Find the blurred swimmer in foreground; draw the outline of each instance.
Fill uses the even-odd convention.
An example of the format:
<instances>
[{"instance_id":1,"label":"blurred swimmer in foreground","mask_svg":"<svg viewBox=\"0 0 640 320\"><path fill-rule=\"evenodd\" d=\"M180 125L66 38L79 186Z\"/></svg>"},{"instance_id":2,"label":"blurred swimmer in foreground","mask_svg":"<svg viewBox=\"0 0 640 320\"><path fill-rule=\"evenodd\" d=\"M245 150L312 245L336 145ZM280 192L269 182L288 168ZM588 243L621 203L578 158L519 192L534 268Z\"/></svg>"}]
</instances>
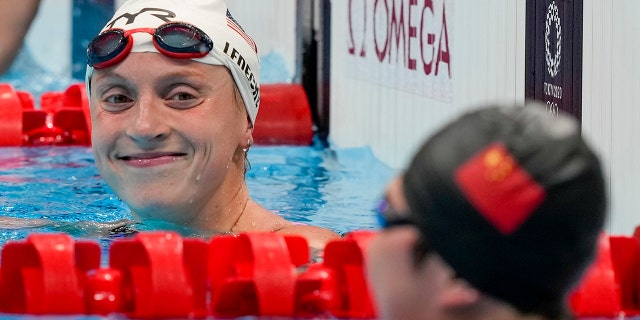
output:
<instances>
[{"instance_id":1,"label":"blurred swimmer in foreground","mask_svg":"<svg viewBox=\"0 0 640 320\"><path fill-rule=\"evenodd\" d=\"M551 116L540 106L534 104L520 108L492 107L467 113L437 132L418 150L406 171L389 185L386 196L379 209L383 228L370 244L367 263L368 275L381 319L572 319L566 303L567 295L579 281L595 254L597 241L603 229L607 204L602 170L599 160L582 138L579 123L567 115Z\"/></svg>"}]
</instances>

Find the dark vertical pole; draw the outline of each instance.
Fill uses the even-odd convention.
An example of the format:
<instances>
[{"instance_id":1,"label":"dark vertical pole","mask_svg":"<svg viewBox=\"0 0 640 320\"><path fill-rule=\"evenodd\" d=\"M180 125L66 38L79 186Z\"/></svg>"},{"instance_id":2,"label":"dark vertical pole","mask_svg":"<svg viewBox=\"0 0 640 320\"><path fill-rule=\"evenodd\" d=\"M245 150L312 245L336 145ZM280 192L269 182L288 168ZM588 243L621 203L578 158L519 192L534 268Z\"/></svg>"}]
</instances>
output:
<instances>
[{"instance_id":1,"label":"dark vertical pole","mask_svg":"<svg viewBox=\"0 0 640 320\"><path fill-rule=\"evenodd\" d=\"M320 0L320 25L319 44L318 87L318 107L317 107L319 131L326 137L329 133L330 117L330 90L331 68L331 8L331 0Z\"/></svg>"},{"instance_id":2,"label":"dark vertical pole","mask_svg":"<svg viewBox=\"0 0 640 320\"><path fill-rule=\"evenodd\" d=\"M573 22L574 28L573 30L572 41L574 45L573 64L573 69L571 73L573 76L573 92L574 100L572 112L581 122L582 108L582 76L583 54L583 0L573 0Z\"/></svg>"},{"instance_id":3,"label":"dark vertical pole","mask_svg":"<svg viewBox=\"0 0 640 320\"><path fill-rule=\"evenodd\" d=\"M308 53L313 37L313 6L312 1L304 0L296 0L296 53L295 58L296 60L293 81L295 83L303 82L305 75L307 72L308 65L310 65L314 62L309 61Z\"/></svg>"},{"instance_id":4,"label":"dark vertical pole","mask_svg":"<svg viewBox=\"0 0 640 320\"><path fill-rule=\"evenodd\" d=\"M297 0L298 28L298 41L302 44L298 46L298 56L301 57L302 63L297 66L301 69L295 72L300 75L299 79L306 92L311 108L311 112L314 124L318 123L316 112L317 108L317 43L315 38L314 21L315 8L314 7L314 1L304 0Z\"/></svg>"},{"instance_id":5,"label":"dark vertical pole","mask_svg":"<svg viewBox=\"0 0 640 320\"><path fill-rule=\"evenodd\" d=\"M302 24L302 57L303 61L302 66L302 84L308 96L312 111L313 122L316 126L316 135L325 143L329 128L329 90L330 68L330 0L316 0L312 1L302 0L297 3L303 8L299 10L299 16L307 22Z\"/></svg>"},{"instance_id":6,"label":"dark vertical pole","mask_svg":"<svg viewBox=\"0 0 640 320\"><path fill-rule=\"evenodd\" d=\"M536 29L536 16L537 12L535 4L537 0L526 0L526 16L525 39L525 97L528 99L535 99L535 83L536 75L534 66L536 65L535 55L536 45L535 39Z\"/></svg>"}]
</instances>

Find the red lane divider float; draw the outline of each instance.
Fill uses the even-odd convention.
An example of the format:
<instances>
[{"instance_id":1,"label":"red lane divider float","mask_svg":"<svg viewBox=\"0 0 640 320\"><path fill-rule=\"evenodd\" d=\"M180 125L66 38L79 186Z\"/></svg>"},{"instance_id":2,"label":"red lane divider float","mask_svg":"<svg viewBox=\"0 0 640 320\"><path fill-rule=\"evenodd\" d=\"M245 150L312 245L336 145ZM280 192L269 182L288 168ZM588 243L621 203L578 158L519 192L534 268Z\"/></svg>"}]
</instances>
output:
<instances>
[{"instance_id":1,"label":"red lane divider float","mask_svg":"<svg viewBox=\"0 0 640 320\"><path fill-rule=\"evenodd\" d=\"M33 108L33 101L28 99L32 96L25 92L17 92L8 84L0 83L0 146L12 146L21 145L23 140L22 129L22 111L24 105L24 109Z\"/></svg>"},{"instance_id":2,"label":"red lane divider float","mask_svg":"<svg viewBox=\"0 0 640 320\"><path fill-rule=\"evenodd\" d=\"M340 318L375 318L376 313L373 306L365 274L365 252L369 241L375 234L371 231L359 231L347 234L343 240L330 242L325 247L323 263L311 266L306 274L302 275L300 283L300 302L307 314L302 313L301 316L310 316L319 311L323 311Z\"/></svg>"},{"instance_id":3,"label":"red lane divider float","mask_svg":"<svg viewBox=\"0 0 640 320\"><path fill-rule=\"evenodd\" d=\"M9 242L2 249L1 267L0 310L8 313L45 314L81 314L86 312L83 296L83 291L87 271L99 268L101 249L97 243L80 241L76 242L70 236L63 234L30 234L24 242Z\"/></svg>"},{"instance_id":4,"label":"red lane divider float","mask_svg":"<svg viewBox=\"0 0 640 320\"><path fill-rule=\"evenodd\" d=\"M260 86L261 92L260 109L257 118L253 135L255 143L269 145L277 144L308 145L311 143L314 134L311 110L306 93L302 86L298 84L263 84Z\"/></svg>"},{"instance_id":5,"label":"red lane divider float","mask_svg":"<svg viewBox=\"0 0 640 320\"><path fill-rule=\"evenodd\" d=\"M603 235L599 241L599 249L595 261L589 268L585 276L569 298L570 307L579 317L598 317L617 318L621 316L640 316L640 226L637 226L633 236L615 235Z\"/></svg>"},{"instance_id":6,"label":"red lane divider float","mask_svg":"<svg viewBox=\"0 0 640 320\"><path fill-rule=\"evenodd\" d=\"M174 232L139 232L134 237L113 242L109 248L108 266L101 266L101 249L96 242L75 240L66 234L31 234L25 240L8 242L2 249L0 263L0 312L9 314L60 315L82 314L95 315L121 314L131 318L231 318L247 316L259 316L301 318L330 318L371 319L377 316L366 275L366 249L375 231L354 231L327 244L321 262L310 262L310 250L305 239L298 236L259 232L216 236L207 241L199 238L184 238ZM568 298L569 305L578 317L595 317L616 318L640 314L638 295L640 291L640 243L637 236L609 236L603 234L600 240L597 256L583 280Z\"/></svg>"},{"instance_id":7,"label":"red lane divider float","mask_svg":"<svg viewBox=\"0 0 640 320\"><path fill-rule=\"evenodd\" d=\"M611 317L616 316L622 311L621 302L621 293L619 285L616 280L615 276L612 253L612 242L608 236L603 235L599 240L599 250L593 265L587 271L582 282L572 293L569 298L569 302L572 309L581 316L594 317Z\"/></svg>"},{"instance_id":8,"label":"red lane divider float","mask_svg":"<svg viewBox=\"0 0 640 320\"><path fill-rule=\"evenodd\" d=\"M84 84L77 83L72 85L62 92L47 92L42 95L40 101L40 108L36 109L33 98L30 93L23 91L15 91L9 84L0 84L0 134L0 146L68 145L90 145L90 118L89 107Z\"/></svg>"},{"instance_id":9,"label":"red lane divider float","mask_svg":"<svg viewBox=\"0 0 640 320\"><path fill-rule=\"evenodd\" d=\"M36 108L33 96L28 92L14 90L10 84L0 83L0 146L74 145L90 145L91 127L89 104L84 83L75 83L62 92L46 92L40 98L40 107ZM269 145L279 144L296 145L310 145L314 133L311 112L306 93L300 84L263 84L261 88L261 104L254 132L254 143Z\"/></svg>"},{"instance_id":10,"label":"red lane divider float","mask_svg":"<svg viewBox=\"0 0 640 320\"><path fill-rule=\"evenodd\" d=\"M111 269L116 276L121 278L120 295L121 304L113 304L120 309L111 310L103 309L101 313L118 312L123 312L134 318L181 317L199 317L206 316L206 280L205 273L207 246L203 240L197 239L184 239L176 234L168 233L142 233L137 235L135 239L116 242L110 247L109 264ZM117 290L111 293L117 298ZM110 284L110 288L117 287Z\"/></svg>"},{"instance_id":11,"label":"red lane divider float","mask_svg":"<svg viewBox=\"0 0 640 320\"><path fill-rule=\"evenodd\" d=\"M247 315L282 316L293 316L295 312L295 304L296 268L309 262L309 251L305 238L293 236L282 236L272 233L250 233L237 236L220 236L212 239L209 253L208 268L208 277L211 288L211 297L212 313L220 317L229 318Z\"/></svg>"},{"instance_id":12,"label":"red lane divider float","mask_svg":"<svg viewBox=\"0 0 640 320\"><path fill-rule=\"evenodd\" d=\"M9 241L2 250L0 273L0 312L15 314L85 314L94 315L123 314L132 318L202 318L210 316L228 318L247 316L264 316L308 318L331 315L350 318L371 318L375 316L364 276L364 245L373 232L354 232L342 239L330 243L325 250L323 262L310 263L310 250L305 239L298 236L256 232L212 237L209 241L197 238L184 238L174 232L142 232L129 239L115 241L109 248L108 267L100 266L100 248L97 243L74 240L66 234L32 234L22 241Z\"/></svg>"}]
</instances>

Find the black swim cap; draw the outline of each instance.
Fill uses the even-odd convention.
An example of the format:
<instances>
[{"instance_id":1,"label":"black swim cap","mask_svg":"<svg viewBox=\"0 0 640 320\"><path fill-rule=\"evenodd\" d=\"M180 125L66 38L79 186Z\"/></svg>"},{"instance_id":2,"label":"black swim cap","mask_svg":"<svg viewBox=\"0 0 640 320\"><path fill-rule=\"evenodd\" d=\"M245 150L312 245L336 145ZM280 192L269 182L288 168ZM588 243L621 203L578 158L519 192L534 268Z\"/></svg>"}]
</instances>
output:
<instances>
[{"instance_id":1,"label":"black swim cap","mask_svg":"<svg viewBox=\"0 0 640 320\"><path fill-rule=\"evenodd\" d=\"M456 274L484 293L509 303L524 313L533 313L556 317L565 313L565 298L593 259L597 241L604 224L607 200L600 161L582 138L578 121L563 113L554 118L539 104L529 104L524 107L492 107L469 112L440 130L421 147L410 164L404 178L404 190L410 209L416 214L421 232L431 246L454 270Z\"/></svg>"}]
</instances>

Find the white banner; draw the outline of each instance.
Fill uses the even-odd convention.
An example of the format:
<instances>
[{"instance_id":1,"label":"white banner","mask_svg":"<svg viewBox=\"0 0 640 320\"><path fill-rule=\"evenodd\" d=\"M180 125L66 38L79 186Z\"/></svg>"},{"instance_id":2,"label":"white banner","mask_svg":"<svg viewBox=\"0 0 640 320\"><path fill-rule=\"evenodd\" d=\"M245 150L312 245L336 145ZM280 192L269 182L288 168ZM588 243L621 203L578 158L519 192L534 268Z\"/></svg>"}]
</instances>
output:
<instances>
[{"instance_id":1,"label":"white banner","mask_svg":"<svg viewBox=\"0 0 640 320\"><path fill-rule=\"evenodd\" d=\"M452 76L452 65L456 53L451 52L452 33L451 26L453 5L451 0L351 0L335 2L347 6L348 14L343 37L347 40L347 51L338 55L347 60L347 74L352 77L380 85L446 102L453 100Z\"/></svg>"}]
</instances>

